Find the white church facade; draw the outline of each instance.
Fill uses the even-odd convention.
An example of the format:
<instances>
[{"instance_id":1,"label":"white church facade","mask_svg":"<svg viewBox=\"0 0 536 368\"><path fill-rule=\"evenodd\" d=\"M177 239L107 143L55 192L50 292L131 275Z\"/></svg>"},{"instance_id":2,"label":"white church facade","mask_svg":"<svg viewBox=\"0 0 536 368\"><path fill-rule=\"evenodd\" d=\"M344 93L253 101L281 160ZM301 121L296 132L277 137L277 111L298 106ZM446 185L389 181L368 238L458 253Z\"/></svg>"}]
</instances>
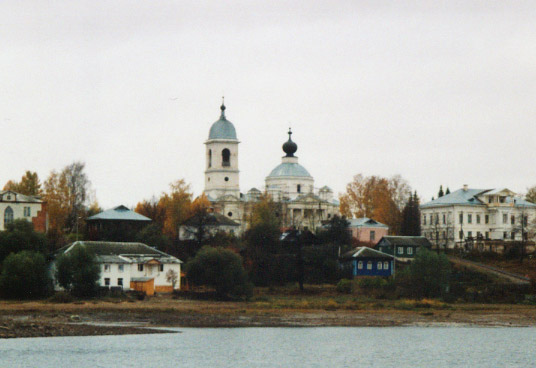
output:
<instances>
[{"instance_id":1,"label":"white church facade","mask_svg":"<svg viewBox=\"0 0 536 368\"><path fill-rule=\"evenodd\" d=\"M291 139L292 131L288 131L289 139L283 145L284 156L281 163L272 170L266 178L263 190L252 188L245 194L240 191L239 150L239 142L234 125L226 117L225 113L226 107L222 103L220 119L213 123L210 129L208 139L205 143L206 149L205 184L204 192L213 206L215 212L222 214L240 225L240 232L246 231L248 224L248 219L254 205L265 192L278 204L279 211L276 215L281 217L281 224L283 228L293 228L315 230L320 227L322 223L339 214L339 203L333 196L333 191L326 186L316 190L314 179L306 169L298 163L298 157L294 156L299 146Z\"/></svg>"}]
</instances>

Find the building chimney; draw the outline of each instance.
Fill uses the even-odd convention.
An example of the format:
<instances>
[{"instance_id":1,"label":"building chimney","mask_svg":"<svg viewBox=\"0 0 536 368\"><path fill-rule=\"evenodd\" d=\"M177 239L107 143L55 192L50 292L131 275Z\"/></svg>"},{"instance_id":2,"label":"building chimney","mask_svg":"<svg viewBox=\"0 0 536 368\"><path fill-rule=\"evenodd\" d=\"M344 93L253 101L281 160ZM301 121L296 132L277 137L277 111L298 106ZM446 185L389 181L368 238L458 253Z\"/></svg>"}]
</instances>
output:
<instances>
[{"instance_id":1,"label":"building chimney","mask_svg":"<svg viewBox=\"0 0 536 368\"><path fill-rule=\"evenodd\" d=\"M468 184L464 184L463 186L463 190L466 191L468 191Z\"/></svg>"}]
</instances>

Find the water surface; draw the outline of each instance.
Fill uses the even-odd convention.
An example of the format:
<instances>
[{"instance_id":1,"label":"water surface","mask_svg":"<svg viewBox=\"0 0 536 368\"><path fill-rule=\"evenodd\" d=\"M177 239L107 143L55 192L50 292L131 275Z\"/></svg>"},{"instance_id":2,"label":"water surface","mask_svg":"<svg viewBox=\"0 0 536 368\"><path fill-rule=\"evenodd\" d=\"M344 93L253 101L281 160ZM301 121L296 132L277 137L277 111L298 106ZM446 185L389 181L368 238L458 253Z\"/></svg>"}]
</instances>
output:
<instances>
[{"instance_id":1,"label":"water surface","mask_svg":"<svg viewBox=\"0 0 536 368\"><path fill-rule=\"evenodd\" d=\"M317 328L181 328L179 334L72 337L32 338L0 340L0 367L215 367L358 367L532 367L536 366L536 328L498 328L398 327L388 328L366 327Z\"/></svg>"}]
</instances>

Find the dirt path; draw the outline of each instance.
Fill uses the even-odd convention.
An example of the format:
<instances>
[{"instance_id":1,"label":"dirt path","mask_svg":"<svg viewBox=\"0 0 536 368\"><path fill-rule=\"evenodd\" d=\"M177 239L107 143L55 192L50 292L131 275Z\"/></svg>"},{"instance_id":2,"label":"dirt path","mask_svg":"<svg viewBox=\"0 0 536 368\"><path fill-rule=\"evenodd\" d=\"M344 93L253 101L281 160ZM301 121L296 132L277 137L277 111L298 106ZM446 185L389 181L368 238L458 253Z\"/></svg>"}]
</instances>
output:
<instances>
[{"instance_id":1,"label":"dirt path","mask_svg":"<svg viewBox=\"0 0 536 368\"><path fill-rule=\"evenodd\" d=\"M490 266L484 264L462 259L454 256L448 256L449 260L454 264L463 266L471 269L475 271L493 275L503 280L513 283L526 285L530 284L530 280L526 277L517 274L502 270L498 268Z\"/></svg>"}]
</instances>

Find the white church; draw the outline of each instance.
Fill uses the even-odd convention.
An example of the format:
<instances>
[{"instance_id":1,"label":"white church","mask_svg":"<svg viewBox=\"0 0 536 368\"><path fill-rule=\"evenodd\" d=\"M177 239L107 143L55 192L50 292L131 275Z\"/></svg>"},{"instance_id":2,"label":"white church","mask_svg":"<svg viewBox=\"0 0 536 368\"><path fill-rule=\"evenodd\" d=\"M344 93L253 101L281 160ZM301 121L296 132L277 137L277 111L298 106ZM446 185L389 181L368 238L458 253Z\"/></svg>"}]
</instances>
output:
<instances>
[{"instance_id":1,"label":"white church","mask_svg":"<svg viewBox=\"0 0 536 368\"><path fill-rule=\"evenodd\" d=\"M289 139L283 145L284 156L281 163L272 170L265 180L264 192L270 195L279 206L279 212L275 214L281 217L282 228L308 229L314 231L324 222L339 213L339 201L333 197L333 191L326 186L316 190L314 179L306 169L298 163L298 157L294 155L299 147L291 138L292 133L289 128ZM248 217L255 203L261 196L263 191L252 187L245 195L241 192L239 182L239 142L234 125L225 116L226 107L222 103L220 119L213 123L210 129L208 139L205 143L206 147L205 194L213 206L215 212L222 214L240 225L240 232L245 231L248 225Z\"/></svg>"}]
</instances>

